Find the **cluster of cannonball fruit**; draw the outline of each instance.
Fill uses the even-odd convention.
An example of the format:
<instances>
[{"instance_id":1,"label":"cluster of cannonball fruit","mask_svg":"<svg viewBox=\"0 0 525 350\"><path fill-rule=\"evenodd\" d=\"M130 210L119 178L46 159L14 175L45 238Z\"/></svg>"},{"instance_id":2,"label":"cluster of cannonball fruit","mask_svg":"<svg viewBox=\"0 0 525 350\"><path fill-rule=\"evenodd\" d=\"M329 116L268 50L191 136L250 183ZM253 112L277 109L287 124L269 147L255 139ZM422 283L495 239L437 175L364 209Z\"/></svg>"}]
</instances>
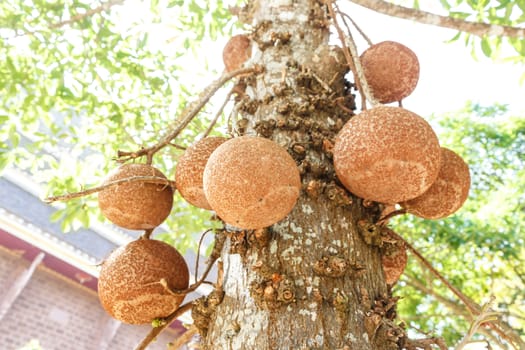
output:
<instances>
[{"instance_id":1,"label":"cluster of cannonball fruit","mask_svg":"<svg viewBox=\"0 0 525 350\"><path fill-rule=\"evenodd\" d=\"M420 116L404 108L380 105L360 113L347 122L337 136L334 148L334 165L338 178L348 190L361 198L387 204L399 204L412 214L429 219L443 218L450 215L459 209L467 198L470 185L469 168L462 158L452 151L440 146L438 139L430 125ZM387 41L370 46L360 57L365 77L375 98L383 104L401 100L411 94L416 86L419 76L419 65L416 55L404 45L395 42Z\"/></svg>"},{"instance_id":2,"label":"cluster of cannonball fruit","mask_svg":"<svg viewBox=\"0 0 525 350\"><path fill-rule=\"evenodd\" d=\"M436 135L429 124L418 115L403 108L382 105L363 112L349 120L338 134L334 149L334 164L338 178L349 191L362 198L386 204L399 204L412 214L429 219L443 218L450 215L459 209L467 198L470 185L470 176L467 164L454 152L440 146ZM399 43L391 41L385 41L371 46L361 54L360 60L366 80L376 100L382 104L386 104L402 100L413 92L418 82L420 69L417 57L410 49ZM251 42L247 36L241 34L231 38L224 48L223 57L227 71L238 69L248 60L251 54Z\"/></svg>"},{"instance_id":3,"label":"cluster of cannonball fruit","mask_svg":"<svg viewBox=\"0 0 525 350\"><path fill-rule=\"evenodd\" d=\"M404 108L380 105L362 112L349 120L338 133L333 150L334 167L338 178L349 191L362 198L386 204L389 208L399 204L409 213L427 219L437 219L449 216L458 210L467 198L470 186L470 175L468 166L461 157L452 151L440 146L437 136L427 122L418 115ZM360 57L363 72L374 98L382 104L400 101L411 94L416 87L419 77L419 63L416 55L407 47L397 42L385 41L369 47ZM391 285L396 282L403 272L407 262L406 250L401 246L382 255L382 264L386 282Z\"/></svg>"},{"instance_id":4,"label":"cluster of cannonball fruit","mask_svg":"<svg viewBox=\"0 0 525 350\"><path fill-rule=\"evenodd\" d=\"M161 241L145 238L141 238L115 250L102 262L98 283L98 295L104 309L113 317L125 323L134 324L142 324L151 322L157 318L166 317L176 310L185 297L172 292L187 289L189 282L189 271L185 260L175 248ZM150 230L161 224L170 213L173 203L173 189L165 184L142 181L132 181L133 178L146 177L162 180L168 180L159 170L147 164L124 164L106 176L104 184L119 183L108 187L99 192L99 208L104 216L118 226L132 230Z\"/></svg>"},{"instance_id":5,"label":"cluster of cannonball fruit","mask_svg":"<svg viewBox=\"0 0 525 350\"><path fill-rule=\"evenodd\" d=\"M301 187L300 176L294 160L285 150L275 143L265 138L244 136L228 140L221 137L206 137L188 148L178 161L176 172L176 188L189 203L204 209L213 209L224 222L241 229L256 229L269 226L283 219L295 206ZM186 289L189 283L189 272L186 262L175 248L163 242L143 237L117 249L103 262L100 273L98 287L99 298L105 310L116 319L129 324L142 324L170 315L184 299L184 295L176 292ZM124 164L107 176L104 182L108 186L99 192L99 208L105 217L118 226L132 230L151 230L160 225L169 215L173 205L174 188L168 184L166 176L153 166L145 164ZM234 38L224 58L228 71L238 69L249 56L249 40L243 35ZM148 177L143 181L136 181L141 177Z\"/></svg>"},{"instance_id":6,"label":"cluster of cannonball fruit","mask_svg":"<svg viewBox=\"0 0 525 350\"><path fill-rule=\"evenodd\" d=\"M409 212L424 218L438 218L448 216L457 210L466 199L470 183L469 168L460 157L450 150L440 147L437 137L428 123L416 114L400 107L380 106L365 111L350 119L338 134L333 151L334 166L339 179L349 191L362 198L388 204L400 204ZM257 229L267 227L283 219L293 210L301 190L301 179L296 163L284 148L264 137L241 136L236 138L206 137L189 147L179 159L175 176L176 188L185 200L197 207L214 211L225 223L240 229ZM160 241L142 238L114 251L102 264L98 288L99 297L104 308L114 317L124 322L134 324L147 323L170 314L180 305L185 296L172 292L188 288L189 276L187 264L174 247ZM174 189L162 181L131 181L138 177L152 177L162 180L168 180L160 171L148 164L125 164L108 175L104 183L114 183L99 192L99 206L103 215L118 226L133 230L150 230L160 225L168 216L172 208ZM416 86L419 75L419 65L416 57L409 49L398 43L385 42L370 47L361 57L365 76L376 99L383 103L398 101L409 95ZM250 41L244 36L236 36L227 46L224 56L227 72L239 68L250 56ZM229 63L231 57L238 60Z\"/></svg>"},{"instance_id":7,"label":"cluster of cannonball fruit","mask_svg":"<svg viewBox=\"0 0 525 350\"><path fill-rule=\"evenodd\" d=\"M213 209L224 222L241 229L256 229L269 226L283 219L294 207L300 192L301 184L299 172L293 158L281 147L272 141L259 137L244 136L231 139L219 137L207 137L189 147L180 158L176 170L176 188L189 203L204 209ZM146 238L142 238L116 250L103 262L99 277L98 290L99 298L106 311L115 318L123 322L133 324L148 323L157 318L165 317L175 311L185 297L175 292L188 288L189 276L187 264L175 248L163 242ZM105 178L105 184L114 184L99 192L99 206L103 215L118 226L133 230L150 230L161 224L170 213L173 202L173 190L171 186L151 181L131 181L139 176L162 180L167 179L160 171L147 164L124 164Z\"/></svg>"},{"instance_id":8,"label":"cluster of cannonball fruit","mask_svg":"<svg viewBox=\"0 0 525 350\"><path fill-rule=\"evenodd\" d=\"M201 140L186 150L177 164L176 178L177 188L183 197L193 205L206 209L213 209L226 224L242 229L257 229L267 227L283 219L293 208L299 196L301 185L300 175L295 162L285 149L272 141L262 137L242 136L227 140L220 137L209 137Z\"/></svg>"}]
</instances>

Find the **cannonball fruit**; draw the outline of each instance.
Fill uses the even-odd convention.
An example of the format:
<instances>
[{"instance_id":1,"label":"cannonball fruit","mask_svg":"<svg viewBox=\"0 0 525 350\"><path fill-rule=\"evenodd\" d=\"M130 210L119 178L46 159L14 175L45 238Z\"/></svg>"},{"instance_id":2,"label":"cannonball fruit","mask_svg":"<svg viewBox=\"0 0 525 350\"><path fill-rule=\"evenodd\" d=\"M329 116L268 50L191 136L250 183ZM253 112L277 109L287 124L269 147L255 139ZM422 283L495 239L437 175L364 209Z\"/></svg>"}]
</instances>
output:
<instances>
[{"instance_id":1,"label":"cannonball fruit","mask_svg":"<svg viewBox=\"0 0 525 350\"><path fill-rule=\"evenodd\" d=\"M244 63L250 58L251 54L251 40L245 35L242 34L234 36L228 41L223 50L223 59L226 71L231 72L241 68Z\"/></svg>"},{"instance_id":2,"label":"cannonball fruit","mask_svg":"<svg viewBox=\"0 0 525 350\"><path fill-rule=\"evenodd\" d=\"M382 248L383 252L381 258L382 267L386 283L389 285L395 284L399 279L407 266L408 258L406 246L402 242L397 240L389 231L385 231L386 235L386 239Z\"/></svg>"},{"instance_id":3,"label":"cannonball fruit","mask_svg":"<svg viewBox=\"0 0 525 350\"><path fill-rule=\"evenodd\" d=\"M203 190L203 172L209 157L216 148L228 139L221 137L206 137L186 149L184 153L180 158L177 165L176 174L176 182L177 188L184 199L193 205L200 208L207 209L211 209Z\"/></svg>"},{"instance_id":4,"label":"cannonball fruit","mask_svg":"<svg viewBox=\"0 0 525 350\"><path fill-rule=\"evenodd\" d=\"M114 318L128 324L144 324L152 322L154 319L168 316L177 309L184 299L184 295L176 295L170 292L167 288L172 291L183 290L187 288L189 283L189 273L187 265L183 258L174 247L160 241L143 238L132 242L113 251L102 265L98 282L98 295L104 309Z\"/></svg>"},{"instance_id":5,"label":"cannonball fruit","mask_svg":"<svg viewBox=\"0 0 525 350\"><path fill-rule=\"evenodd\" d=\"M399 43L390 41L386 41L371 46L363 52L360 58L364 74L370 88L375 98L382 103L388 103L401 100L411 94L418 82L420 69L418 59L414 52L405 46Z\"/></svg>"},{"instance_id":6,"label":"cannonball fruit","mask_svg":"<svg viewBox=\"0 0 525 350\"><path fill-rule=\"evenodd\" d=\"M448 149L442 147L442 158L441 167L437 179L427 191L420 196L401 204L408 212L420 217L428 219L437 219L446 217L457 211L467 199L470 186L470 178L469 167L459 155Z\"/></svg>"},{"instance_id":7,"label":"cannonball fruit","mask_svg":"<svg viewBox=\"0 0 525 350\"><path fill-rule=\"evenodd\" d=\"M164 184L156 184L138 181L123 183L106 188L98 193L98 200L100 209L103 215L113 223L126 229L135 230L151 229L156 227L162 223L170 213L173 203L173 191L171 187ZM129 179L140 176L154 176L160 179L167 179L160 171L149 165L145 164L125 164L116 169L105 178L103 184L107 184L117 180L125 179Z\"/></svg>"},{"instance_id":8,"label":"cannonball fruit","mask_svg":"<svg viewBox=\"0 0 525 350\"><path fill-rule=\"evenodd\" d=\"M205 195L210 205L220 218L230 225L243 229L256 229L269 226L283 219L293 208L298 198L301 186L300 175L294 160L284 149L270 140L259 137L243 136L228 140L217 148L209 158L204 171L203 182Z\"/></svg>"},{"instance_id":9,"label":"cannonball fruit","mask_svg":"<svg viewBox=\"0 0 525 350\"><path fill-rule=\"evenodd\" d=\"M429 124L422 118L414 113L402 108L387 106L380 106L362 112L348 121L337 135L333 150L334 158L334 165L338 178L349 191L364 199L389 204L399 203L416 197L422 194L430 187L437 177L439 171L441 158L441 151L437 137Z\"/></svg>"}]
</instances>

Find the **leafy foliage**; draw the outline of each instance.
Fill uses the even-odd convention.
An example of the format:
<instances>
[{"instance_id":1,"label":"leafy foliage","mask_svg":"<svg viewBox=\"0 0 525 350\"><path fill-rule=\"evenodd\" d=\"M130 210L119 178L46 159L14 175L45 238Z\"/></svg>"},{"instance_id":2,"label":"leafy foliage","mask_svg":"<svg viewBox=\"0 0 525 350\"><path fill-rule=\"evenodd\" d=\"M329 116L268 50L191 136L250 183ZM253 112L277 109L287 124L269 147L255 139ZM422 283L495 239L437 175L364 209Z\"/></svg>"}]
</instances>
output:
<instances>
[{"instance_id":1,"label":"leafy foliage","mask_svg":"<svg viewBox=\"0 0 525 350\"><path fill-rule=\"evenodd\" d=\"M425 220L410 216L397 220L395 229L413 243L451 283L478 303L483 304L492 294L496 297L498 311L502 312L504 319L525 334L525 300L522 291L525 286L525 276L520 262L525 256L524 242L525 236L525 166L525 122L522 117L509 113L506 106L499 105L487 107L469 103L463 110L442 116L434 116L433 120L440 125L440 140L442 145L455 151L465 159L471 170L472 184L469 198L462 209L451 217L441 220ZM445 336L450 344L456 343L467 331L470 322L469 315L462 303L441 283L419 266L417 259L411 258L406 274L396 292L404 298L399 304L400 316L424 331L435 331ZM412 318L416 314L424 315L424 318Z\"/></svg>"},{"instance_id":2,"label":"leafy foliage","mask_svg":"<svg viewBox=\"0 0 525 350\"><path fill-rule=\"evenodd\" d=\"M102 4L85 0L26 1L8 0L0 2L0 94L5 102L0 108L0 170L12 164L33 174L53 193L74 192L97 185L108 170L118 165L111 161L119 150L133 151L155 143L198 90L188 79L187 63L196 52L203 52L203 41L223 36L234 28L234 22L223 0L214 2L161 0L126 2L113 0ZM95 203L88 198L69 202L50 219L61 220L63 231L80 228L98 215ZM172 230L184 232L177 240L181 248L193 246L190 233L198 232L207 219L205 214L193 211L180 199L175 205L181 215L167 223ZM174 176L174 163L182 151L175 149L167 149L156 156L153 164L170 177ZM207 127L209 116L205 115L189 127L185 134L184 144L188 144ZM172 48L184 46L185 50L176 50Z\"/></svg>"},{"instance_id":3,"label":"leafy foliage","mask_svg":"<svg viewBox=\"0 0 525 350\"><path fill-rule=\"evenodd\" d=\"M448 12L451 17L477 22L519 27L525 23L525 5L524 1L504 0L491 1L487 0L440 0L441 4ZM497 36L486 36L481 39L466 33L459 32L452 40L456 40L463 39L466 45L471 47L472 55L476 57L480 53L485 56L491 58L500 58L505 57L506 59L516 63L525 63L525 38L505 38Z\"/></svg>"}]
</instances>

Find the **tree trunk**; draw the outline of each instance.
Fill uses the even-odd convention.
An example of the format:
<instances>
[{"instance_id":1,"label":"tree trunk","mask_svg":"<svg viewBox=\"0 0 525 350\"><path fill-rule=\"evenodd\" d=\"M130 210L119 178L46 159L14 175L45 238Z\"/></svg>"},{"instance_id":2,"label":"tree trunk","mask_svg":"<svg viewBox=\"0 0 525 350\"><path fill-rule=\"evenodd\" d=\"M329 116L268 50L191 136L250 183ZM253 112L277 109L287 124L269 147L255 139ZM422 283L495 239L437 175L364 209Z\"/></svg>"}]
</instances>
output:
<instances>
[{"instance_id":1,"label":"tree trunk","mask_svg":"<svg viewBox=\"0 0 525 350\"><path fill-rule=\"evenodd\" d=\"M197 320L206 349L397 349L401 332L391 321L395 316L395 300L389 297L381 265L380 251L374 240L374 226L367 224L377 221L381 208L373 203L368 205L345 190L336 179L331 158L331 149L337 132L351 116L353 98L344 79L347 67L340 49L329 47L329 21L326 6L316 0L254 0L243 14L254 22L252 64L262 65L265 72L257 76L245 78L246 89L237 106L243 118L236 124L238 133L268 137L287 149L297 162L301 173L303 189L296 207L287 218L265 230L243 231L228 230L222 256L224 276L221 295L214 299L213 294L194 309L195 316L206 314L208 318Z\"/></svg>"}]
</instances>

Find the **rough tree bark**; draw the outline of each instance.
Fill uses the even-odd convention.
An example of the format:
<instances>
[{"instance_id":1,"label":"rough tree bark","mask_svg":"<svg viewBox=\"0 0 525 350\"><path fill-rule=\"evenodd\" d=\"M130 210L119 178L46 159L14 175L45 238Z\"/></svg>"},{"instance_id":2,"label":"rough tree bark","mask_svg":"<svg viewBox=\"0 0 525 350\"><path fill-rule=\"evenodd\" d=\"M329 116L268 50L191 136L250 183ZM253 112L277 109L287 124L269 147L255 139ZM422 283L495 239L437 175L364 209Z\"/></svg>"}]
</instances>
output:
<instances>
[{"instance_id":1,"label":"rough tree bark","mask_svg":"<svg viewBox=\"0 0 525 350\"><path fill-rule=\"evenodd\" d=\"M330 152L336 133L351 116L353 98L343 76L347 70L342 52L329 46L329 21L326 5L316 0L253 0L242 15L253 20L254 28L252 38L254 42L251 64L262 65L265 73L245 79L246 89L237 106L242 118L236 123L237 133L264 136L272 139L290 152L301 170L303 189L296 207L286 219L265 230L239 232L232 229L222 233L226 238L222 258L224 270L222 289L194 306L194 317L203 337L204 348L212 349L398 349L404 332L392 322L395 315L395 299L389 297L381 266L380 248L376 245L375 232L364 228L378 219L381 208L375 203L365 203L344 190L335 177Z\"/></svg>"}]
</instances>

